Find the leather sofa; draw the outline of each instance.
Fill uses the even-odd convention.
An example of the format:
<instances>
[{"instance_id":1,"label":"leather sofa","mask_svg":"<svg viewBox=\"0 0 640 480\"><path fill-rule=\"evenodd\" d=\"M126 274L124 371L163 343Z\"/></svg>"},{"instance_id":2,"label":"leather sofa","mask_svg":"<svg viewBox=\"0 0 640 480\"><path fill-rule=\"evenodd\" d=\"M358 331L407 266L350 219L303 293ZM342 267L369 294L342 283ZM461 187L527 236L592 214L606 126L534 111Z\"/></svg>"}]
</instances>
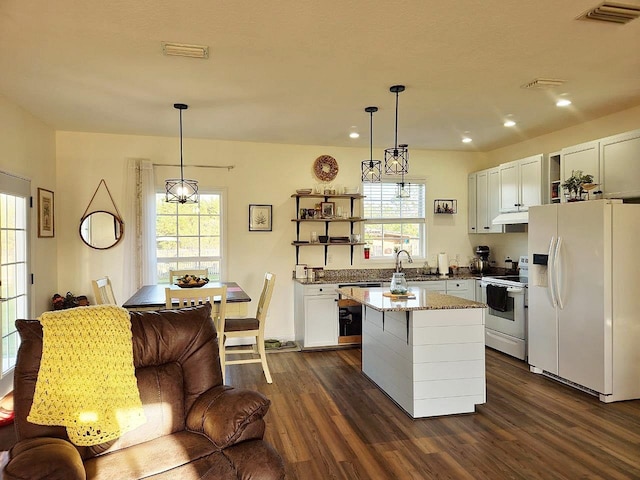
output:
<instances>
[{"instance_id":1,"label":"leather sofa","mask_svg":"<svg viewBox=\"0 0 640 480\"><path fill-rule=\"evenodd\" d=\"M131 313L134 363L139 390L147 422L112 442L90 447L78 447L69 442L65 428L32 424L27 419L33 398L42 350L42 328L38 320L17 320L16 325L22 340L18 355L14 381L15 423L17 442L10 451L10 460L4 470L4 479L91 480L115 479L119 480L134 479L284 479L283 463L277 452L262 439L265 429L264 417L271 402L261 393L223 385L216 331L210 316L210 304L191 308Z\"/></svg>"}]
</instances>

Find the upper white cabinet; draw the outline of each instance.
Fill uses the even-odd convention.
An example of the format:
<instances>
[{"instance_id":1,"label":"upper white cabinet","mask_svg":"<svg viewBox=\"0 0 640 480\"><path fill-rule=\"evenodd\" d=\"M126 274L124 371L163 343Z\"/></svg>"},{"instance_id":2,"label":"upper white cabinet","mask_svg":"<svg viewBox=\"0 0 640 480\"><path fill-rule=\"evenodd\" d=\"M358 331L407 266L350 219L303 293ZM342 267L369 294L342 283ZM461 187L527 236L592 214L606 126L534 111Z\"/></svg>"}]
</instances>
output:
<instances>
[{"instance_id":1,"label":"upper white cabinet","mask_svg":"<svg viewBox=\"0 0 640 480\"><path fill-rule=\"evenodd\" d=\"M571 177L573 171L580 170L585 174L593 175L594 183L600 184L599 155L599 142L597 140L561 149L561 185L567 178ZM560 195L564 202L564 196L561 190Z\"/></svg>"},{"instance_id":2,"label":"upper white cabinet","mask_svg":"<svg viewBox=\"0 0 640 480\"><path fill-rule=\"evenodd\" d=\"M584 174L591 174L594 178L593 182L599 185L598 190L602 191L604 198L629 198L640 197L640 130L635 130L562 149L561 164L561 178L562 182L571 175L573 170L582 170Z\"/></svg>"},{"instance_id":3,"label":"upper white cabinet","mask_svg":"<svg viewBox=\"0 0 640 480\"><path fill-rule=\"evenodd\" d=\"M473 173L468 175L468 233L478 233L477 222L477 173Z\"/></svg>"},{"instance_id":4,"label":"upper white cabinet","mask_svg":"<svg viewBox=\"0 0 640 480\"><path fill-rule=\"evenodd\" d=\"M503 225L493 225L492 221L499 213L499 190L500 184L499 167L493 168L476 172L469 175L469 233L503 233Z\"/></svg>"},{"instance_id":5,"label":"upper white cabinet","mask_svg":"<svg viewBox=\"0 0 640 480\"><path fill-rule=\"evenodd\" d=\"M501 213L525 211L531 206L542 204L542 180L543 158L542 154L532 156L508 163L499 165L499 181L500 185L499 194L499 209Z\"/></svg>"},{"instance_id":6,"label":"upper white cabinet","mask_svg":"<svg viewBox=\"0 0 640 480\"><path fill-rule=\"evenodd\" d=\"M640 197L640 130L626 133L605 138L599 141L600 173L600 188L605 198L623 198Z\"/></svg>"}]
</instances>

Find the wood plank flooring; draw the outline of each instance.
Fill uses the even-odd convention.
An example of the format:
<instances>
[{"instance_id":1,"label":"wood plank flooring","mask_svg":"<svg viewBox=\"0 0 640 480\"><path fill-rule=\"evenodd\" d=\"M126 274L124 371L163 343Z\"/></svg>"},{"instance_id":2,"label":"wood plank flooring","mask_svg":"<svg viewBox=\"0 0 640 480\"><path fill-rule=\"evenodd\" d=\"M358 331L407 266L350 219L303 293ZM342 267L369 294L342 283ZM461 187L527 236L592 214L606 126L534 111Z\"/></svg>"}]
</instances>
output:
<instances>
[{"instance_id":1,"label":"wood plank flooring","mask_svg":"<svg viewBox=\"0 0 640 480\"><path fill-rule=\"evenodd\" d=\"M476 413L416 420L410 418L360 372L361 349L329 351L278 353L269 355L268 360L273 378L273 385L266 384L259 364L227 366L227 384L259 390L272 400L267 418L266 440L274 446L285 459L288 480L367 479L537 479L541 480L610 479L640 479L640 400L603 404L595 397L528 371L526 363L487 348L487 403L477 407Z\"/></svg>"}]
</instances>

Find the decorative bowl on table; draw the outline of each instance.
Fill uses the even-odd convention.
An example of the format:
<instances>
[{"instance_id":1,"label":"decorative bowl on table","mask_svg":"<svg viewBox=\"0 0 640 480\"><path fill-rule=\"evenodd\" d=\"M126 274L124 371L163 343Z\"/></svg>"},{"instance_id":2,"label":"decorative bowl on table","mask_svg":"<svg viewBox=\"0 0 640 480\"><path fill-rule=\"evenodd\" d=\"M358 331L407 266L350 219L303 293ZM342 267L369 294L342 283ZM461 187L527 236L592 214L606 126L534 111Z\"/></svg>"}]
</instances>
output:
<instances>
[{"instance_id":1,"label":"decorative bowl on table","mask_svg":"<svg viewBox=\"0 0 640 480\"><path fill-rule=\"evenodd\" d=\"M192 275L186 275L183 277L181 277L176 280L176 285L182 288L194 288L201 287L205 285L209 282L209 278L203 278Z\"/></svg>"}]
</instances>

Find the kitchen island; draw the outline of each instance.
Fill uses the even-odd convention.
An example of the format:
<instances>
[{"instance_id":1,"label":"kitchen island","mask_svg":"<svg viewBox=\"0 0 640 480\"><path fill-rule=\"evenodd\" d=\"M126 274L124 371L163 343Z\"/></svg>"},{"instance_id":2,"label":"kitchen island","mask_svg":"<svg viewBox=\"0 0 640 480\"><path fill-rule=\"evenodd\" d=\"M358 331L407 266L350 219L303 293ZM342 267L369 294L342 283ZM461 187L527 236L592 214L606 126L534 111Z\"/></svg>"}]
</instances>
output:
<instances>
[{"instance_id":1,"label":"kitchen island","mask_svg":"<svg viewBox=\"0 0 640 480\"><path fill-rule=\"evenodd\" d=\"M486 398L484 335L484 319L486 304L416 288L411 291L415 298L400 299L386 296L388 288L355 288L347 287L338 289L338 293L343 297L357 301L363 305L362 330L362 371L404 410L412 417L416 418L475 412L475 405L485 403Z\"/></svg>"}]
</instances>

